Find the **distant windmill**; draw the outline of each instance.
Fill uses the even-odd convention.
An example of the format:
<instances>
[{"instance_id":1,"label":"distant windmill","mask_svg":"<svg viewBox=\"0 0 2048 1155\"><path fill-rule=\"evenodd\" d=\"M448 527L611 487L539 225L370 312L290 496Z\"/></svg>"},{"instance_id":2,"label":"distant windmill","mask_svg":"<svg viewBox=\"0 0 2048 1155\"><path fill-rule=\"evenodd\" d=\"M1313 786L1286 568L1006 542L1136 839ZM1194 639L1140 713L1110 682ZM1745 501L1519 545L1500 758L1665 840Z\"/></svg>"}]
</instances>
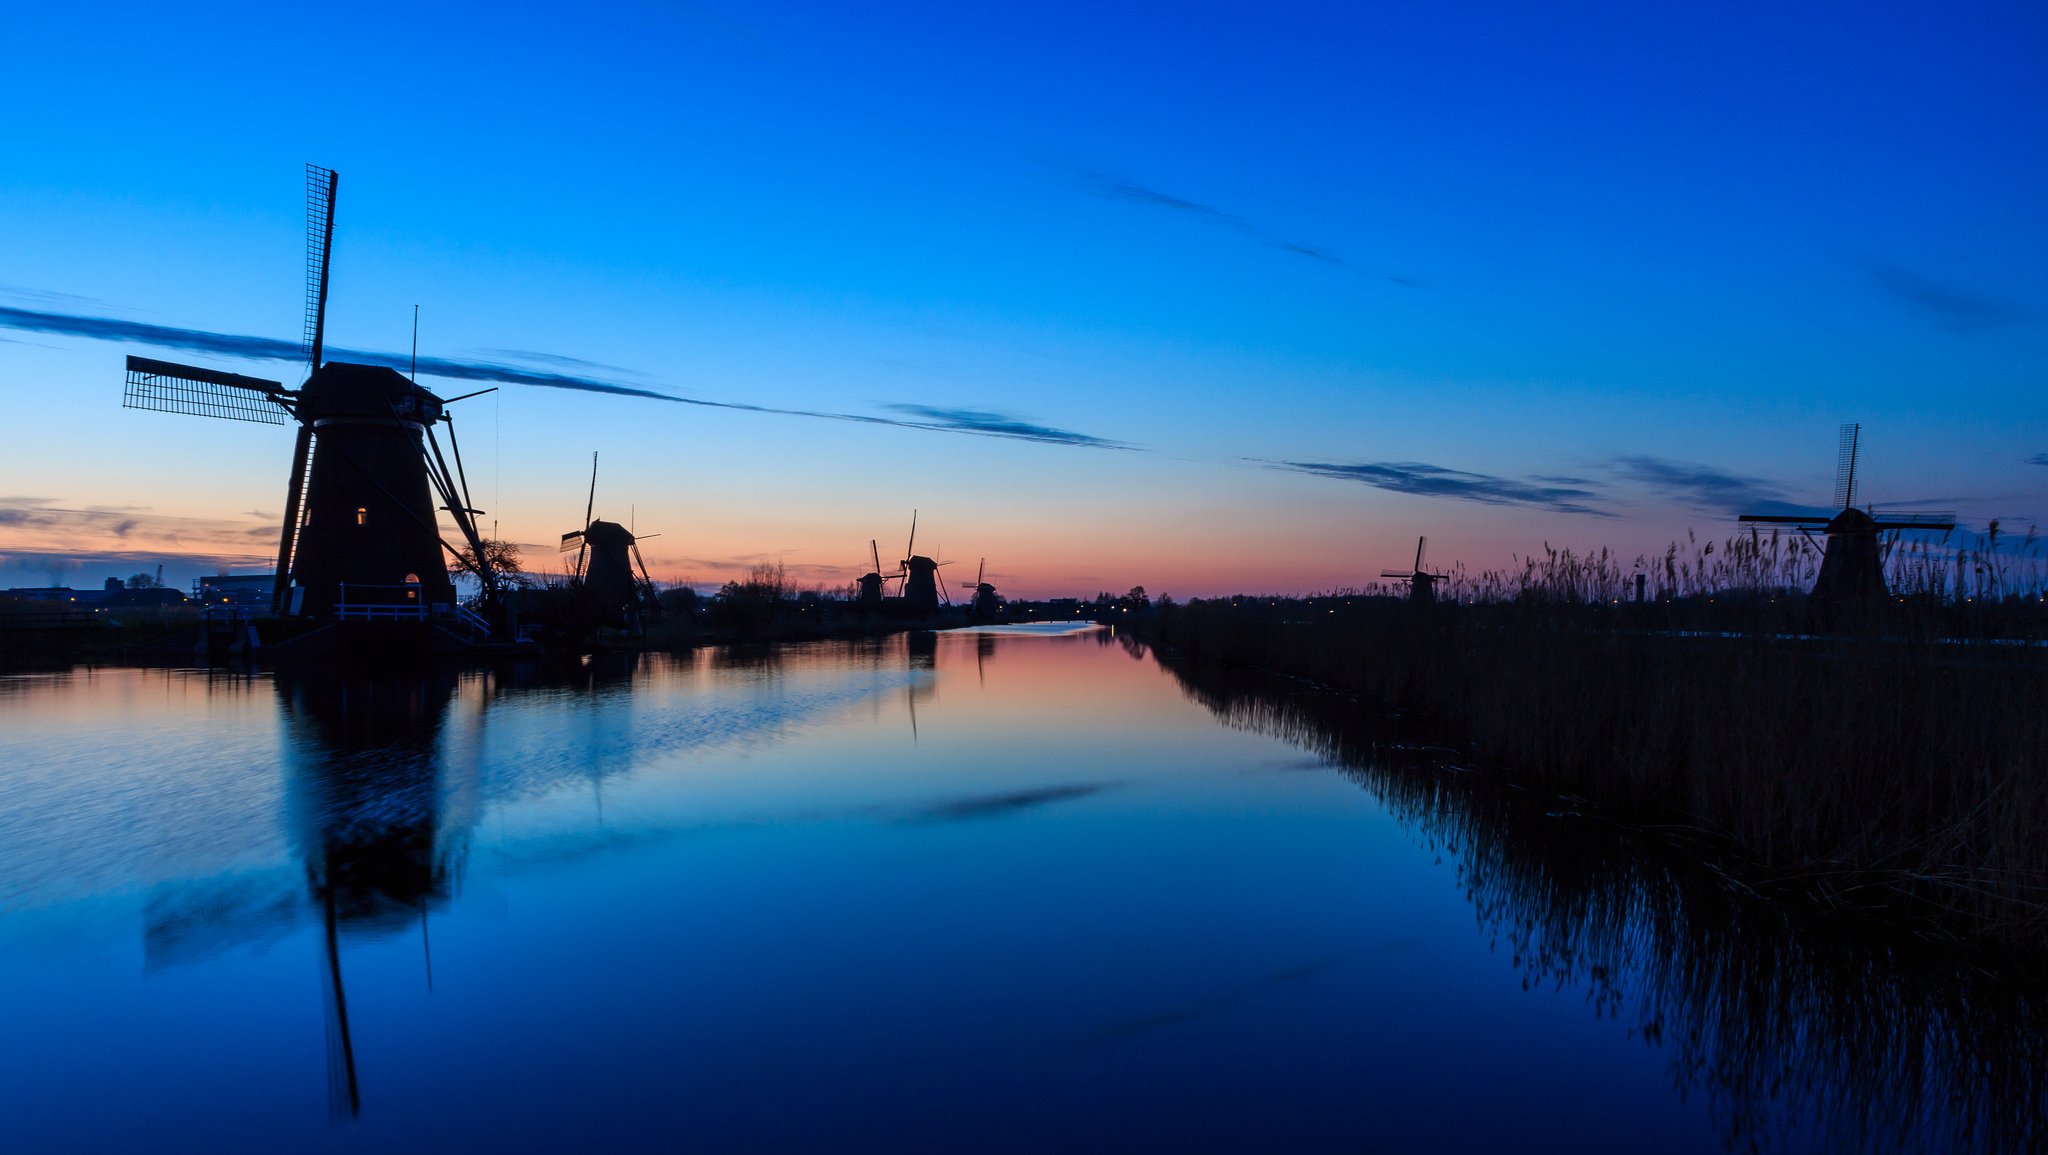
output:
<instances>
[{"instance_id":1,"label":"distant windmill","mask_svg":"<svg viewBox=\"0 0 2048 1155\"><path fill-rule=\"evenodd\" d=\"M1411 604L1428 605L1435 603L1435 583L1448 578L1447 574L1429 572L1425 569L1424 560L1426 545L1426 537L1419 537L1417 552L1411 571L1382 570L1381 577L1400 579L1409 583Z\"/></svg>"},{"instance_id":2,"label":"distant windmill","mask_svg":"<svg viewBox=\"0 0 2048 1155\"><path fill-rule=\"evenodd\" d=\"M362 616L389 617L407 608L423 618L433 606L454 606L455 590L446 570L450 558L478 574L487 605L497 602L498 584L477 531L451 419L442 400L389 367L322 361L337 177L332 170L308 165L308 282L304 336L309 376L296 391L272 381L134 356L128 357L124 407L299 427L279 543L273 612L319 618L347 616L344 606L377 607ZM468 554L441 538L436 508L450 514L468 548ZM432 430L446 422L455 469L451 472Z\"/></svg>"},{"instance_id":3,"label":"distant windmill","mask_svg":"<svg viewBox=\"0 0 2048 1155\"><path fill-rule=\"evenodd\" d=\"M609 625L636 626L644 619L658 616L659 610L653 586L637 546L638 537L625 526L593 518L598 455L594 452L592 477L583 530L562 534L560 552L577 551L577 559L572 578L573 585L597 612L600 620Z\"/></svg>"},{"instance_id":4,"label":"distant windmill","mask_svg":"<svg viewBox=\"0 0 2048 1155\"><path fill-rule=\"evenodd\" d=\"M928 617L936 613L942 598L950 606L950 597L937 579L937 571L944 563L913 553L917 514L914 509L909 542L906 547L906 556L901 563L903 578L902 606L905 612L914 617Z\"/></svg>"},{"instance_id":5,"label":"distant windmill","mask_svg":"<svg viewBox=\"0 0 2048 1155\"><path fill-rule=\"evenodd\" d=\"M882 574L877 541L871 538L871 553L873 569L857 579L858 593L856 606L864 612L879 612L883 607L887 581L905 579L906 573L901 569L891 574Z\"/></svg>"},{"instance_id":6,"label":"distant windmill","mask_svg":"<svg viewBox=\"0 0 2048 1155\"><path fill-rule=\"evenodd\" d=\"M1000 620L1004 610L1004 603L994 586L985 581L985 558L982 558L975 583L962 583L963 587L973 589L973 595L969 610L972 620L986 622Z\"/></svg>"},{"instance_id":7,"label":"distant windmill","mask_svg":"<svg viewBox=\"0 0 2048 1155\"><path fill-rule=\"evenodd\" d=\"M1879 533L1904 530L1951 531L1956 527L1953 512L1889 512L1881 516L1855 508L1856 472L1860 454L1860 423L1846 423L1840 427L1834 505L1838 512L1827 515L1784 515L1744 514L1739 519L1742 523L1790 525L1808 537L1817 529L1826 535L1821 569L1809 596L1815 601L1840 601L1886 596L1887 590L1878 544Z\"/></svg>"}]
</instances>

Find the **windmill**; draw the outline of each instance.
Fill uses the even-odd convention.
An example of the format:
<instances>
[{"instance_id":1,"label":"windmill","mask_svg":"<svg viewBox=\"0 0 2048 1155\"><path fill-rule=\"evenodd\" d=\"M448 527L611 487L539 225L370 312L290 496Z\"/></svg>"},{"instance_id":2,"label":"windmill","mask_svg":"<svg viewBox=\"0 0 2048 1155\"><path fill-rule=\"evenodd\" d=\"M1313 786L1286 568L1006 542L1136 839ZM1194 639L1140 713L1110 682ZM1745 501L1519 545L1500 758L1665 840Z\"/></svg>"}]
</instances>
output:
<instances>
[{"instance_id":1,"label":"windmill","mask_svg":"<svg viewBox=\"0 0 2048 1155\"><path fill-rule=\"evenodd\" d=\"M942 597L946 605L951 606L950 597L937 578L937 571L944 563L914 553L914 544L917 514L914 509L909 541L906 547L906 557L900 564L903 572L902 607L910 616L927 617L936 614Z\"/></svg>"},{"instance_id":2,"label":"windmill","mask_svg":"<svg viewBox=\"0 0 2048 1155\"><path fill-rule=\"evenodd\" d=\"M298 427L279 543L272 612L318 619L425 617L437 607L453 609L456 593L447 571L449 559L477 574L487 606L498 602L498 582L477 531L453 426L443 400L389 367L322 360L338 175L328 169L308 165L308 288L304 332L308 376L296 390L279 382L129 355L124 407ZM467 554L442 538L436 511L448 512L468 547ZM434 426L446 423L454 470L434 437Z\"/></svg>"},{"instance_id":3,"label":"windmill","mask_svg":"<svg viewBox=\"0 0 2048 1155\"><path fill-rule=\"evenodd\" d=\"M560 553L577 550L577 560L571 583L597 611L601 621L611 625L634 626L645 616L658 616L659 610L652 583L637 546L638 537L624 525L593 518L598 455L594 451L591 485L583 529L561 535Z\"/></svg>"},{"instance_id":4,"label":"windmill","mask_svg":"<svg viewBox=\"0 0 2048 1155\"><path fill-rule=\"evenodd\" d=\"M1856 508L1856 469L1860 454L1860 423L1845 423L1840 427L1834 505L1838 512L1820 515L1786 515L1746 514L1739 517L1741 523L1790 525L1810 540L1815 529L1823 533L1825 541L1821 567L1809 596L1816 601L1842 601L1885 596L1887 592L1878 540L1879 533L1912 530L1949 532L1956 528L1953 512L1888 512L1881 516L1870 510Z\"/></svg>"},{"instance_id":5,"label":"windmill","mask_svg":"<svg viewBox=\"0 0 2048 1155\"><path fill-rule=\"evenodd\" d=\"M893 574L882 574L877 541L871 538L871 556L873 568L858 579L857 607L864 612L878 613L883 607L887 581L904 579L908 575L901 568Z\"/></svg>"},{"instance_id":6,"label":"windmill","mask_svg":"<svg viewBox=\"0 0 2048 1155\"><path fill-rule=\"evenodd\" d=\"M1410 571L1383 570L1380 577L1401 579L1408 583L1410 590L1409 599L1412 605L1434 605L1436 583L1447 578L1447 574L1430 572L1425 569L1424 560L1426 537L1419 537L1416 558Z\"/></svg>"},{"instance_id":7,"label":"windmill","mask_svg":"<svg viewBox=\"0 0 2048 1155\"><path fill-rule=\"evenodd\" d=\"M972 583L962 583L963 587L973 589L973 595L969 609L970 617L976 621L995 621L1000 619L1004 610L1004 602L992 584L986 583L985 558L982 558L978 569L976 582Z\"/></svg>"}]
</instances>

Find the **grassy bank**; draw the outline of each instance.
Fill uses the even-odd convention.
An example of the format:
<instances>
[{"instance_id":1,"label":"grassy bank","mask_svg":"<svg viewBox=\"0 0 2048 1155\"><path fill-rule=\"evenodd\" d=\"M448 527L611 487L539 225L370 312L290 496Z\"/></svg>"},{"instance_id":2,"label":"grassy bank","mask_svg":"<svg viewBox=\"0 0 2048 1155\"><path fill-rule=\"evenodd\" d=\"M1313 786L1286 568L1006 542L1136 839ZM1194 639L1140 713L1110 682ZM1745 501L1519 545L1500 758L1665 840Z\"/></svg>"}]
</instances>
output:
<instances>
[{"instance_id":1,"label":"grassy bank","mask_svg":"<svg viewBox=\"0 0 2048 1155\"><path fill-rule=\"evenodd\" d=\"M2048 944L2048 717L2048 650L2022 641L2041 634L2040 603L1939 600L1831 612L1767 590L1736 590L1634 606L1571 596L1565 584L1538 582L1516 596L1418 611L1397 599L1355 596L1308 599L1242 598L1157 606L1136 629L1194 662L1270 670L1344 690L1368 706L1418 711L1441 721L1457 744L1526 784L1586 798L1646 822L1685 824L1732 845L1768 876L1798 881L1833 904L1918 911L1954 930L2038 951Z\"/></svg>"}]
</instances>

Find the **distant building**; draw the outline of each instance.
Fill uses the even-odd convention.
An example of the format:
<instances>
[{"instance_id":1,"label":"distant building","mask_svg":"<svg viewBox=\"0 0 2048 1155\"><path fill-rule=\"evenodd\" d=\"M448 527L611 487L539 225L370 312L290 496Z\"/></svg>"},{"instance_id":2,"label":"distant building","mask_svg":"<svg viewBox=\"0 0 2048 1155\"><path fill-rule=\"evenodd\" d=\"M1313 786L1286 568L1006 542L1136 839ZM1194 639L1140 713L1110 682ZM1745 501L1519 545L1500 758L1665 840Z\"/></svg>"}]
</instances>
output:
<instances>
[{"instance_id":1,"label":"distant building","mask_svg":"<svg viewBox=\"0 0 2048 1155\"><path fill-rule=\"evenodd\" d=\"M66 587L16 587L4 591L9 596L30 600L74 604L80 606L96 605L102 602L109 596L110 590L79 590Z\"/></svg>"},{"instance_id":2,"label":"distant building","mask_svg":"<svg viewBox=\"0 0 2048 1155\"><path fill-rule=\"evenodd\" d=\"M275 574L206 575L197 579L193 586L193 599L207 605L229 605L243 607L268 608L271 603L275 585Z\"/></svg>"}]
</instances>

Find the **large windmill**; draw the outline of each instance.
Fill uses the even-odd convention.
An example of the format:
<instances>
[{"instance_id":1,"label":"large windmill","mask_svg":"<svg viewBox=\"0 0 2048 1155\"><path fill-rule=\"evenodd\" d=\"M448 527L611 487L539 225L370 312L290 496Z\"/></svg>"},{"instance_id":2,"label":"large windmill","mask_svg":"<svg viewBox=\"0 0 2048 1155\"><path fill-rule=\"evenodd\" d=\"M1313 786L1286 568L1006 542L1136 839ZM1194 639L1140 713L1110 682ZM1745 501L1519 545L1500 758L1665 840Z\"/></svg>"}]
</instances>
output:
<instances>
[{"instance_id":1,"label":"large windmill","mask_svg":"<svg viewBox=\"0 0 2048 1155\"><path fill-rule=\"evenodd\" d=\"M309 376L295 391L278 382L134 356L127 357L126 407L298 427L281 528L273 612L319 619L425 617L439 608L454 608L455 590L447 571L451 560L477 574L487 604L496 604L498 585L476 526L446 402L389 367L322 360L337 177L332 170L308 165L308 282L304 338ZM465 552L442 538L436 511L448 512L469 549ZM447 423L452 472L433 433L439 423Z\"/></svg>"},{"instance_id":2,"label":"large windmill","mask_svg":"<svg viewBox=\"0 0 2048 1155\"><path fill-rule=\"evenodd\" d=\"M1955 527L1954 513L1889 511L1882 515L1855 507L1857 466L1860 454L1860 423L1846 423L1840 427L1834 505L1838 512L1820 515L1786 515L1744 514L1739 519L1742 523L1788 525L1809 538L1816 529L1824 534L1825 543L1821 567L1809 597L1817 601L1841 601L1884 596L1887 592L1878 540L1879 533L1912 530L1951 532Z\"/></svg>"},{"instance_id":3,"label":"large windmill","mask_svg":"<svg viewBox=\"0 0 2048 1155\"><path fill-rule=\"evenodd\" d=\"M561 535L560 552L578 551L572 582L598 613L604 624L635 627L645 618L659 617L659 608L652 582L636 544L639 539L626 526L593 518L598 454L593 453L593 472L584 528Z\"/></svg>"},{"instance_id":4,"label":"large windmill","mask_svg":"<svg viewBox=\"0 0 2048 1155\"><path fill-rule=\"evenodd\" d=\"M1424 560L1426 545L1426 537L1419 537L1415 560L1410 571L1383 570L1380 577L1400 579L1407 582L1410 590L1409 597L1412 605L1429 605L1434 603L1436 583L1447 578L1447 574L1430 572L1425 569Z\"/></svg>"}]
</instances>

